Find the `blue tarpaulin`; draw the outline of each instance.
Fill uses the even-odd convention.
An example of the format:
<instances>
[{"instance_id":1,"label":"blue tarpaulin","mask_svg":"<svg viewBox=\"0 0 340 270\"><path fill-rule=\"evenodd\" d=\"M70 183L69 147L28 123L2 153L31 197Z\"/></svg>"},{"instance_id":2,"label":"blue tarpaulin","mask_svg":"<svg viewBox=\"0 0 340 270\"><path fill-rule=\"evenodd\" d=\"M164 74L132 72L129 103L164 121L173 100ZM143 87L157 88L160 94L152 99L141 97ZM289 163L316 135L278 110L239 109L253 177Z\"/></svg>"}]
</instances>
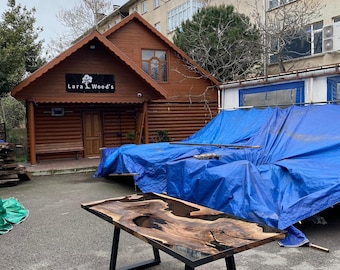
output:
<instances>
[{"instance_id":1,"label":"blue tarpaulin","mask_svg":"<svg viewBox=\"0 0 340 270\"><path fill-rule=\"evenodd\" d=\"M308 106L293 106L285 109L275 108L227 111L220 113L199 131L181 142L193 145L162 143L139 145L127 145L114 149L106 149L95 176L105 176L112 173L139 173L135 178L137 186L144 192L166 192L170 195L206 206L257 222L284 229L290 228L296 223L340 202L340 105L310 105ZM196 145L205 144L239 145L239 148ZM212 158L202 159L198 157L203 154L212 154Z\"/></svg>"}]
</instances>

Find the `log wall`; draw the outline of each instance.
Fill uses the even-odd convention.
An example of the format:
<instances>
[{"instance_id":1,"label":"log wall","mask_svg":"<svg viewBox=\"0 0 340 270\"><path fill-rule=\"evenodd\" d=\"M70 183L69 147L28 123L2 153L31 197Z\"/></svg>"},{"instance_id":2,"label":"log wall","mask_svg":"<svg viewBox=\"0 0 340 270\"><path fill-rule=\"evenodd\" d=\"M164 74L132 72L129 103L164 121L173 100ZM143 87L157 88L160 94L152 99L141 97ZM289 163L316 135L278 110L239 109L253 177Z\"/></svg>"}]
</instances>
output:
<instances>
[{"instance_id":1,"label":"log wall","mask_svg":"<svg viewBox=\"0 0 340 270\"><path fill-rule=\"evenodd\" d=\"M149 130L149 141L153 142L157 141L157 130L164 130L168 132L171 141L176 141L183 140L199 130L209 122L213 116L217 114L216 107L217 108L216 104L212 107L216 108L211 111L204 103L191 103L186 102L168 103L153 102L149 104L148 114Z\"/></svg>"},{"instance_id":2,"label":"log wall","mask_svg":"<svg viewBox=\"0 0 340 270\"><path fill-rule=\"evenodd\" d=\"M35 124L36 144L43 144L65 142L78 142L84 139L83 135L82 112L89 109L101 112L103 129L102 134L103 143L102 147L117 147L126 144L135 142L127 136L137 132L138 117L142 112L142 104L111 105L103 104L97 104L91 107L87 104L39 104L35 108ZM150 143L158 142L159 138L157 134L157 130L168 132L171 141L178 141L186 138L196 132L209 122L212 117L216 115L216 109L211 111L206 107L204 103L172 102L151 102L148 106L148 116L149 138ZM57 153L51 154L40 155L40 160L62 158L74 158L74 153ZM51 116L51 107L65 108L65 116ZM82 157L82 153L78 156Z\"/></svg>"}]
</instances>

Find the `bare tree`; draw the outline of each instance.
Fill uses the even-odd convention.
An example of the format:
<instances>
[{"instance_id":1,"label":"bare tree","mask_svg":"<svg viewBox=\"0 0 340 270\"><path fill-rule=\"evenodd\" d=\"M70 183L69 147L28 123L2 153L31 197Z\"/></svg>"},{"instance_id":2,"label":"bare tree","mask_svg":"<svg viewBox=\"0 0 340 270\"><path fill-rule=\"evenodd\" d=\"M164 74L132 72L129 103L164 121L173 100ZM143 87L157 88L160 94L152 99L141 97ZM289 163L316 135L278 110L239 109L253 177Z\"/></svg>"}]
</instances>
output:
<instances>
[{"instance_id":1,"label":"bare tree","mask_svg":"<svg viewBox=\"0 0 340 270\"><path fill-rule=\"evenodd\" d=\"M72 44L73 39L72 39L66 35L62 34L60 34L55 37L56 38L51 39L51 41L45 45L44 50L44 56L47 61L49 61L56 57L56 56L60 54Z\"/></svg>"},{"instance_id":2,"label":"bare tree","mask_svg":"<svg viewBox=\"0 0 340 270\"><path fill-rule=\"evenodd\" d=\"M111 1L105 0L81 0L76 6L71 9L60 9L57 14L57 18L59 22L60 22L70 30L69 34L74 38L76 38L80 36L97 25L97 23L107 15L113 11L113 6Z\"/></svg>"},{"instance_id":3,"label":"bare tree","mask_svg":"<svg viewBox=\"0 0 340 270\"><path fill-rule=\"evenodd\" d=\"M67 48L77 39L83 35L87 32L92 29L96 29L98 22L113 11L113 5L112 0L81 0L77 5L70 9L66 9L62 8L58 11L57 16L57 20L69 30L60 34L47 45L46 56L49 60L55 56L59 54Z\"/></svg>"},{"instance_id":4,"label":"bare tree","mask_svg":"<svg viewBox=\"0 0 340 270\"><path fill-rule=\"evenodd\" d=\"M322 5L319 0L298 0L296 1L286 1L287 3L267 11L267 7L259 6L262 1L254 1L254 8L253 17L255 20L257 28L261 30L263 38L264 68L265 76L267 73L267 68L268 55L272 56L272 61L278 64L281 72L287 71L287 65L284 61L303 56L309 51L306 52L306 44L309 48L312 42L310 35L306 28L310 29L311 23L316 22L320 20Z\"/></svg>"}]
</instances>

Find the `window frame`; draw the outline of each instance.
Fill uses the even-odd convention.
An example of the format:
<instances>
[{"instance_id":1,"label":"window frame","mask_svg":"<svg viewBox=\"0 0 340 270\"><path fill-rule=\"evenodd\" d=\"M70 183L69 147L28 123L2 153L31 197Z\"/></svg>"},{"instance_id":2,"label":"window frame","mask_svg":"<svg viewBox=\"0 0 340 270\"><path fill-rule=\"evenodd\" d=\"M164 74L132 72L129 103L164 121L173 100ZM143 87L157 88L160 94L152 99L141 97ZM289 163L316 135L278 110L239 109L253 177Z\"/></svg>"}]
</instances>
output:
<instances>
[{"instance_id":1,"label":"window frame","mask_svg":"<svg viewBox=\"0 0 340 270\"><path fill-rule=\"evenodd\" d=\"M203 2L199 0L188 0L178 5L167 11L167 33L170 33L176 30L176 28L180 27L183 21L190 20L195 13L204 6Z\"/></svg>"},{"instance_id":2,"label":"window frame","mask_svg":"<svg viewBox=\"0 0 340 270\"><path fill-rule=\"evenodd\" d=\"M284 84L267 85L263 86L244 89L240 89L239 92L239 106L241 107L246 106L263 107L278 106L282 107L294 105L299 105L304 104L305 100L304 90L305 86L305 85L304 81L298 81L300 82L282 83ZM296 88L296 92L295 103L289 104L281 104L259 105L245 105L244 102L244 97L248 94L265 93L286 90L288 91Z\"/></svg>"},{"instance_id":3,"label":"window frame","mask_svg":"<svg viewBox=\"0 0 340 270\"><path fill-rule=\"evenodd\" d=\"M312 23L310 26L311 36L310 35L311 51L311 55L319 54L323 52L323 31L324 25L323 21L319 21L319 22ZM321 49L320 47L317 53L315 48L317 44L317 40L316 36L320 34L320 38L319 38ZM318 28L318 23L321 26L319 27Z\"/></svg>"},{"instance_id":4,"label":"window frame","mask_svg":"<svg viewBox=\"0 0 340 270\"><path fill-rule=\"evenodd\" d=\"M268 0L267 5L268 8L267 9L269 10L277 8L290 3L297 1L298 0ZM274 2L275 2L275 4L271 4Z\"/></svg>"},{"instance_id":5,"label":"window frame","mask_svg":"<svg viewBox=\"0 0 340 270\"><path fill-rule=\"evenodd\" d=\"M324 25L323 21L319 21L306 26L304 34L305 34L304 38L297 38L294 40L292 40L292 45L295 42L299 42L303 45L309 44L307 51L299 51L297 47L294 47L297 49L291 50L294 48L293 45L286 47L287 51L282 54L284 61L288 61L293 59L301 59L307 57L318 55L323 53L323 31ZM269 54L269 64L277 64L275 54ZM272 42L272 46L276 45L278 41Z\"/></svg>"},{"instance_id":6,"label":"window frame","mask_svg":"<svg viewBox=\"0 0 340 270\"><path fill-rule=\"evenodd\" d=\"M156 30L160 32L161 30L161 24L159 21L155 23L154 26Z\"/></svg>"},{"instance_id":7,"label":"window frame","mask_svg":"<svg viewBox=\"0 0 340 270\"><path fill-rule=\"evenodd\" d=\"M339 91L340 85L340 76L333 76L331 77L327 77L327 101L331 103L340 104L340 89Z\"/></svg>"},{"instance_id":8,"label":"window frame","mask_svg":"<svg viewBox=\"0 0 340 270\"><path fill-rule=\"evenodd\" d=\"M167 50L161 49L142 49L141 56L142 70L146 73L154 80L159 83L167 83L168 81L168 70L169 72L168 64L169 60L168 59L169 55ZM152 51L152 57L151 55L148 59L144 58L144 52L147 53L147 52L151 53ZM155 69L154 63L158 64L157 67L157 71L156 75L157 77L156 79L153 72ZM160 59L157 55L157 53L161 53L160 54L164 53L164 58L165 60ZM147 69L144 67L147 66Z\"/></svg>"},{"instance_id":9,"label":"window frame","mask_svg":"<svg viewBox=\"0 0 340 270\"><path fill-rule=\"evenodd\" d=\"M155 9L159 7L160 7L160 0L155 0L153 1L154 5L154 9Z\"/></svg>"},{"instance_id":10,"label":"window frame","mask_svg":"<svg viewBox=\"0 0 340 270\"><path fill-rule=\"evenodd\" d=\"M141 2L141 14L145 14L147 11L147 0L145 0Z\"/></svg>"}]
</instances>

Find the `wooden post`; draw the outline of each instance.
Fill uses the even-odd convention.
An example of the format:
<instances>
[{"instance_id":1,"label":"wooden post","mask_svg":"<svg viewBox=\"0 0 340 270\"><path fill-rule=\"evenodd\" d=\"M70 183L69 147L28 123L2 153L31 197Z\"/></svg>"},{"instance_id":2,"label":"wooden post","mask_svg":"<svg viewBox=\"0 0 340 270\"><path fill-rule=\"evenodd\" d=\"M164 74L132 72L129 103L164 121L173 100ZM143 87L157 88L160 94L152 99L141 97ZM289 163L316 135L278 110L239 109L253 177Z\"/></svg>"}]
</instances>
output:
<instances>
[{"instance_id":1,"label":"wooden post","mask_svg":"<svg viewBox=\"0 0 340 270\"><path fill-rule=\"evenodd\" d=\"M146 127L145 123L146 119L147 111L148 105L147 107L147 102L144 102L143 105L143 109L139 116L138 122L137 125L137 135L135 143L138 144L140 144L142 140L142 135L143 133L145 137L145 131ZM147 143L145 141L143 142ZM145 138L143 139L146 140ZM144 133L143 131L144 129Z\"/></svg>"},{"instance_id":2,"label":"wooden post","mask_svg":"<svg viewBox=\"0 0 340 270\"><path fill-rule=\"evenodd\" d=\"M34 104L32 101L28 101L27 108L28 127L29 129L29 139L30 157L30 161L31 165L35 165L37 164L36 155L36 147L35 128L34 109Z\"/></svg>"},{"instance_id":3,"label":"wooden post","mask_svg":"<svg viewBox=\"0 0 340 270\"><path fill-rule=\"evenodd\" d=\"M148 105L146 101L145 101L143 105L144 117L144 143L149 143L149 134L148 117Z\"/></svg>"}]
</instances>

